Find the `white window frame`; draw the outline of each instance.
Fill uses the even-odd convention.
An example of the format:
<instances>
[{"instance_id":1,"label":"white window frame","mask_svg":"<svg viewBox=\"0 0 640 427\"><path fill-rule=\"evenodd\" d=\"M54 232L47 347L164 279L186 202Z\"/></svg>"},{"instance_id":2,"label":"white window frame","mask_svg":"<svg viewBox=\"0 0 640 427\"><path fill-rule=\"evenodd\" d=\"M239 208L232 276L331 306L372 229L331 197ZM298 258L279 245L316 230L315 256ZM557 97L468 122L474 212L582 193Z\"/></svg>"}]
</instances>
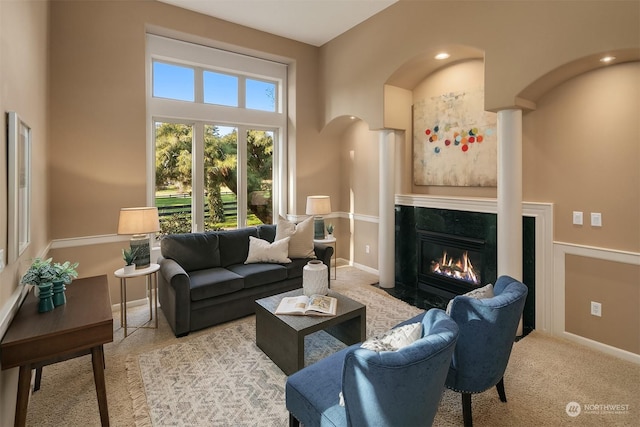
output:
<instances>
[{"instance_id":1,"label":"white window frame","mask_svg":"<svg viewBox=\"0 0 640 427\"><path fill-rule=\"evenodd\" d=\"M280 214L282 206L286 206L287 182L287 116L286 111L287 65L273 61L155 35L147 34L146 66L147 134L147 201L150 206L155 206L155 135L154 122L161 121L193 125L192 154L193 194L192 201L193 231L204 231L204 220L200 200L196 199L195 194L204 194L203 133L205 123L238 127L238 228L246 226L247 202L246 172L239 166L246 163L246 130L264 130L274 132L274 149L272 163L272 217L274 221ZM170 64L185 65L195 69L195 102L158 98L153 98L153 69L152 64L155 60ZM240 77L238 107L232 107L204 103L202 73L204 69ZM276 112L245 109L244 78L276 83L275 103Z\"/></svg>"}]
</instances>

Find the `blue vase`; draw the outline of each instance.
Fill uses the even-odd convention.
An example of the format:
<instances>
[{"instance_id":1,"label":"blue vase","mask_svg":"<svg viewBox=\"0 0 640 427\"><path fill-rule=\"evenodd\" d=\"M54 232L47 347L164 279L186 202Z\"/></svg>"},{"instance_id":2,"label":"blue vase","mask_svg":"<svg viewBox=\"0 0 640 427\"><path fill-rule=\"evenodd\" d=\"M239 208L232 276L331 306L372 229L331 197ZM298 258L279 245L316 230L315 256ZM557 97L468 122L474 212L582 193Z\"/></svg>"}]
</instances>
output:
<instances>
[{"instance_id":1,"label":"blue vase","mask_svg":"<svg viewBox=\"0 0 640 427\"><path fill-rule=\"evenodd\" d=\"M66 303L65 286L65 282L61 280L57 281L54 281L52 289L53 295L52 297L54 306L56 307L62 305Z\"/></svg>"},{"instance_id":2,"label":"blue vase","mask_svg":"<svg viewBox=\"0 0 640 427\"><path fill-rule=\"evenodd\" d=\"M43 283L38 285L39 291L39 297L38 312L42 313L50 311L54 309L54 305L52 295L53 297L53 284L49 282L50 283Z\"/></svg>"}]
</instances>

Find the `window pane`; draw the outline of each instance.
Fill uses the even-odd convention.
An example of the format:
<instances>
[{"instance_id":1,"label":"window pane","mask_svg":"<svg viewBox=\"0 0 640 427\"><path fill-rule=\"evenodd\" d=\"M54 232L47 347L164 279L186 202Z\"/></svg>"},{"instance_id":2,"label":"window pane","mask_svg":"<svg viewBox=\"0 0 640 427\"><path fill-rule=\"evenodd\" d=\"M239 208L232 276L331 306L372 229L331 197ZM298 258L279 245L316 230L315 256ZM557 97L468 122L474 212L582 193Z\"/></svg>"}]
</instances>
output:
<instances>
[{"instance_id":1,"label":"window pane","mask_svg":"<svg viewBox=\"0 0 640 427\"><path fill-rule=\"evenodd\" d=\"M186 124L155 122L155 151L156 155L155 164L155 196L159 214L161 230L158 236L175 233L184 233L192 231L192 211L191 207L192 185L192 159L191 155L192 145L192 127Z\"/></svg>"},{"instance_id":2,"label":"window pane","mask_svg":"<svg viewBox=\"0 0 640 427\"><path fill-rule=\"evenodd\" d=\"M205 125L205 152L204 165L205 171L204 175L205 185L204 203L205 215L205 230L210 231L220 229L236 229L238 224L237 212L237 128L225 126Z\"/></svg>"},{"instance_id":3,"label":"window pane","mask_svg":"<svg viewBox=\"0 0 640 427\"><path fill-rule=\"evenodd\" d=\"M276 111L276 83L254 80L250 79L246 79L246 108L274 112Z\"/></svg>"},{"instance_id":4,"label":"window pane","mask_svg":"<svg viewBox=\"0 0 640 427\"><path fill-rule=\"evenodd\" d=\"M194 70L191 68L153 61L153 96L157 97L194 102Z\"/></svg>"},{"instance_id":5,"label":"window pane","mask_svg":"<svg viewBox=\"0 0 640 427\"><path fill-rule=\"evenodd\" d=\"M238 77L208 71L204 71L203 77L204 85L204 101L205 103L236 107L238 106Z\"/></svg>"},{"instance_id":6,"label":"window pane","mask_svg":"<svg viewBox=\"0 0 640 427\"><path fill-rule=\"evenodd\" d=\"M272 168L274 132L270 131L266 131L248 130L247 136L247 225L272 224Z\"/></svg>"}]
</instances>

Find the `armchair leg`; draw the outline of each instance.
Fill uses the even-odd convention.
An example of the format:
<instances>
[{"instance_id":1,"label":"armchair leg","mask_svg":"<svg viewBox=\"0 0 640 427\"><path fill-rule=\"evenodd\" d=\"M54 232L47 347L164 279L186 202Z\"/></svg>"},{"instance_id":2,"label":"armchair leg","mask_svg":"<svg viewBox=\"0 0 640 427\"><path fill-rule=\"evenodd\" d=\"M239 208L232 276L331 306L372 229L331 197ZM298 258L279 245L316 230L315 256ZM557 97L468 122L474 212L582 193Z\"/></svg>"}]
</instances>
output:
<instances>
[{"instance_id":1,"label":"armchair leg","mask_svg":"<svg viewBox=\"0 0 640 427\"><path fill-rule=\"evenodd\" d=\"M465 427L472 427L473 423L472 420L471 397L471 393L461 393L462 397L463 417Z\"/></svg>"},{"instance_id":2,"label":"armchair leg","mask_svg":"<svg viewBox=\"0 0 640 427\"><path fill-rule=\"evenodd\" d=\"M502 377L501 380L496 384L496 388L499 395L501 401L503 402L507 402L504 386L504 382Z\"/></svg>"},{"instance_id":3,"label":"armchair leg","mask_svg":"<svg viewBox=\"0 0 640 427\"><path fill-rule=\"evenodd\" d=\"M300 422L297 420L293 414L289 413L289 427L298 427L300 426Z\"/></svg>"}]
</instances>

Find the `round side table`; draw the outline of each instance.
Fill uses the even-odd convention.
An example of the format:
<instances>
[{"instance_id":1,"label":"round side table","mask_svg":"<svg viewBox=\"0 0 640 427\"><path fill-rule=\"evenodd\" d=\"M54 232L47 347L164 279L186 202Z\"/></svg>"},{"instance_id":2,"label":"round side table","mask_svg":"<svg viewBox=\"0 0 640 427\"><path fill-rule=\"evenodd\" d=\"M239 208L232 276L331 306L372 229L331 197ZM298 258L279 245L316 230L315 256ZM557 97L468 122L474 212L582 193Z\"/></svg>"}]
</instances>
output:
<instances>
[{"instance_id":1,"label":"round side table","mask_svg":"<svg viewBox=\"0 0 640 427\"><path fill-rule=\"evenodd\" d=\"M332 246L334 250L333 256L334 260L334 275L333 280L337 279L337 241L335 237L333 236L327 236L323 239L313 239L314 243L322 244Z\"/></svg>"},{"instance_id":2,"label":"round side table","mask_svg":"<svg viewBox=\"0 0 640 427\"><path fill-rule=\"evenodd\" d=\"M150 313L149 322L155 318L155 328L158 329L158 316L157 273L160 267L159 264L151 263L149 267L138 269L131 273L125 273L123 268L118 269L114 273L115 276L120 279L120 283L121 299L120 303L121 313L121 325L124 330L124 337L127 337L128 333L126 306L127 301L126 292L126 281L130 278L145 276L146 285L149 297L149 309ZM155 315L152 305L152 301L155 301ZM144 327L145 326L139 326L135 328Z\"/></svg>"}]
</instances>

